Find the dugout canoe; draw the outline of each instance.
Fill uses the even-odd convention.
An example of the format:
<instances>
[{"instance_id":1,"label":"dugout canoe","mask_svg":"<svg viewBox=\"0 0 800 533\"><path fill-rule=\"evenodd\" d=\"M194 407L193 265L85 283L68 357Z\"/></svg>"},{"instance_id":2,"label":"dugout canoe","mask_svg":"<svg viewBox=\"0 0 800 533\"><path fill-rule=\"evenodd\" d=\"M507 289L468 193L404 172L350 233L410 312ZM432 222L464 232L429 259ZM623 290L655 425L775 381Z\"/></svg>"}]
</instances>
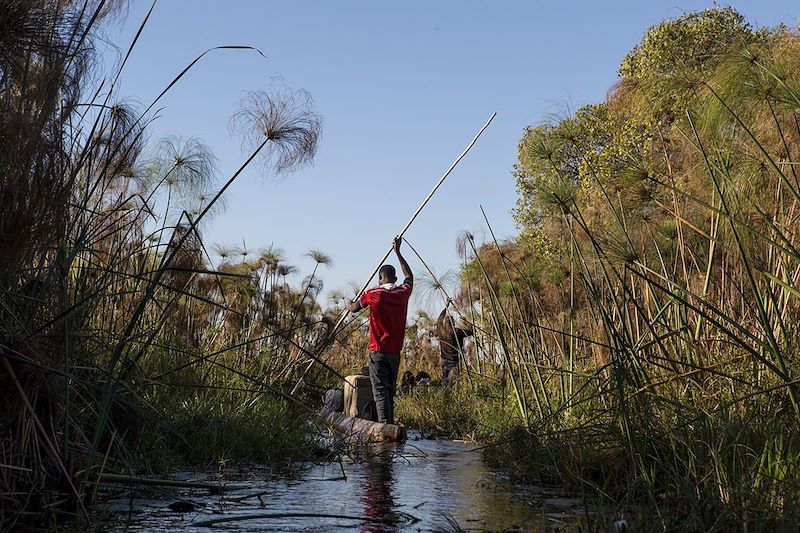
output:
<instances>
[{"instance_id":1,"label":"dugout canoe","mask_svg":"<svg viewBox=\"0 0 800 533\"><path fill-rule=\"evenodd\" d=\"M332 427L337 431L343 433L346 438L356 441L363 442L402 442L406 440L407 436L405 427L401 425L380 423L356 417L350 417L341 412L334 411L327 408L323 408L319 415Z\"/></svg>"}]
</instances>

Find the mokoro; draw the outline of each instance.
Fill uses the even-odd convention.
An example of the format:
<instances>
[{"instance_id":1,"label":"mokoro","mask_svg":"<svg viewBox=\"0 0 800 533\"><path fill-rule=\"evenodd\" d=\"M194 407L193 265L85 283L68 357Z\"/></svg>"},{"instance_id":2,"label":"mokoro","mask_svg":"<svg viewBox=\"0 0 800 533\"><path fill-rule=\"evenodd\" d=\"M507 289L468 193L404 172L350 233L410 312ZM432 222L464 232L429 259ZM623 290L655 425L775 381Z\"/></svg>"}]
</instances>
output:
<instances>
[{"instance_id":1,"label":"mokoro","mask_svg":"<svg viewBox=\"0 0 800 533\"><path fill-rule=\"evenodd\" d=\"M331 426L338 431L345 434L346 438L363 442L404 442L407 438L405 426L400 425L379 423L356 417L350 417L341 412L333 411L327 408L323 408L320 413L321 417Z\"/></svg>"}]
</instances>

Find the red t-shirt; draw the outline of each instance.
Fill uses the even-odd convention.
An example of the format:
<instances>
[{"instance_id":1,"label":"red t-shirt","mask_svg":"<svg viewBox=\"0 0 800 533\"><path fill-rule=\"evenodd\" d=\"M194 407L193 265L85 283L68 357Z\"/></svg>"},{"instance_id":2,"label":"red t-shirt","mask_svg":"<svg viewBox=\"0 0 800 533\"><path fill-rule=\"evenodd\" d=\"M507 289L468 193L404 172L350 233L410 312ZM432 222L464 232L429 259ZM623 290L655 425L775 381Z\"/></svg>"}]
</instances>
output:
<instances>
[{"instance_id":1,"label":"red t-shirt","mask_svg":"<svg viewBox=\"0 0 800 533\"><path fill-rule=\"evenodd\" d=\"M367 290L361 296L361 306L370 308L369 327L370 337L369 350L383 352L400 352L403 345L405 330L407 307L412 290L412 278L406 278L402 284L390 288L378 287Z\"/></svg>"}]
</instances>

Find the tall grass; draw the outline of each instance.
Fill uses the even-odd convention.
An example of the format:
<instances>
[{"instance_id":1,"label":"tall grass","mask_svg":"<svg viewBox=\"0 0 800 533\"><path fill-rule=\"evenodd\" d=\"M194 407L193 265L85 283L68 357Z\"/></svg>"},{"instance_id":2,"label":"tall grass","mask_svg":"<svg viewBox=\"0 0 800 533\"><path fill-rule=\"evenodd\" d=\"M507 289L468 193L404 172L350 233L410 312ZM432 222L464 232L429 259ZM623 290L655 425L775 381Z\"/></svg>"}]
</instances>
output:
<instances>
[{"instance_id":1,"label":"tall grass","mask_svg":"<svg viewBox=\"0 0 800 533\"><path fill-rule=\"evenodd\" d=\"M625 514L636 530L759 531L795 530L797 521L800 456L797 365L798 313L797 164L800 142L797 66L800 59L800 41L791 31L757 32L748 42L735 41L694 71L684 64L671 72L656 68L658 82L626 77L605 104L587 107L559 123L529 130L520 145L520 219L526 230L516 242L468 242L472 257L465 263L462 302L476 309L487 326L477 340L478 349L505 368L507 389L498 388L488 377L460 385L475 397L459 393L457 402L484 403L476 387L491 387L510 402L492 406L493 415L472 415L474 430L501 413L516 424L488 455L528 479L572 485L596 496L614 515ZM713 10L677 21L689 25L715 15ZM448 402L434 399L431 403L444 411Z\"/></svg>"},{"instance_id":2,"label":"tall grass","mask_svg":"<svg viewBox=\"0 0 800 533\"><path fill-rule=\"evenodd\" d=\"M159 97L142 111L118 101L117 71L95 86L88 75L95 62L92 41L101 23L123 7L120 2L35 0L6 2L0 14L0 222L0 349L0 382L5 393L0 413L0 529L51 505L81 510L101 473L155 469L178 462L209 464L221 459L254 460L281 463L303 454L308 438L299 421L306 417L303 405L282 393L282 381L291 379L292 362L301 353L316 352L326 333L326 318L317 300L321 285L315 267L328 262L324 254L314 252L315 273L296 287L289 282L294 270L272 251L221 258L215 267L200 234L204 223L221 207L224 192L258 156L263 158L265 172L286 172L312 161L320 131L320 118L312 111L310 98L304 92L252 93L235 116L254 146L240 168L218 187L213 153L197 139L170 138L154 145L147 142L148 125L158 100L210 51L203 53L168 83ZM224 46L214 49L239 54L250 47ZM125 56L131 55L142 28Z\"/></svg>"}]
</instances>

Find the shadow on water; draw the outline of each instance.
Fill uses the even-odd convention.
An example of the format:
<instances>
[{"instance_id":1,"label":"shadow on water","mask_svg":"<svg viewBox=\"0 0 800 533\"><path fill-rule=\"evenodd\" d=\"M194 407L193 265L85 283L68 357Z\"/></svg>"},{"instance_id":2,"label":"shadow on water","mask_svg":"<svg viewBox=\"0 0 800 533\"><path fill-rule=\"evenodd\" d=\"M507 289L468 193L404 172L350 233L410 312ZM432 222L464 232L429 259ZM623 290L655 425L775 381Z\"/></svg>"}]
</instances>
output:
<instances>
[{"instance_id":1,"label":"shadow on water","mask_svg":"<svg viewBox=\"0 0 800 533\"><path fill-rule=\"evenodd\" d=\"M577 531L577 524L583 512L580 499L566 496L555 490L535 486L515 487L505 482L504 478L483 463L480 453L463 443L448 441L416 440L413 433L409 443L366 446L339 463L305 466L294 479L272 478L265 469L253 468L220 477L215 475L175 474L176 479L200 481L218 480L236 487L219 497L188 489L150 492L148 497L118 493L97 508L97 512L109 517L108 529L115 531L259 531L288 532L359 531L367 533L389 533L406 531L453 532L465 531L556 532Z\"/></svg>"}]
</instances>

